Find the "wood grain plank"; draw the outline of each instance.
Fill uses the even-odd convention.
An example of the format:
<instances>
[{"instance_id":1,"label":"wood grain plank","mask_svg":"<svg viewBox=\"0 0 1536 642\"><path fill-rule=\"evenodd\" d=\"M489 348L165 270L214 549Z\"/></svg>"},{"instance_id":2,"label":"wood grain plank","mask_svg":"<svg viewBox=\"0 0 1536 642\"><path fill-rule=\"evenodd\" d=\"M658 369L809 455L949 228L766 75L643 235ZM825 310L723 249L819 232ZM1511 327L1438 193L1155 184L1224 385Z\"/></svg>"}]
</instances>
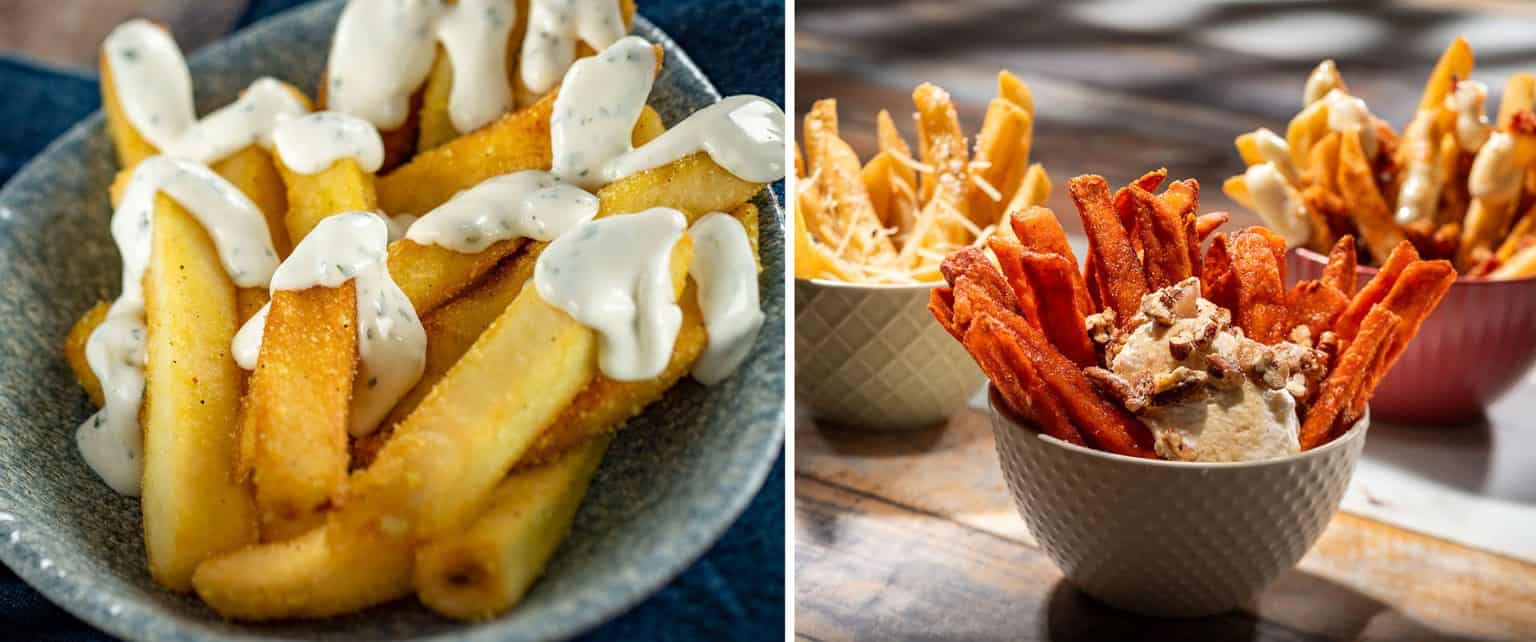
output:
<instances>
[{"instance_id":1,"label":"wood grain plank","mask_svg":"<svg viewBox=\"0 0 1536 642\"><path fill-rule=\"evenodd\" d=\"M820 553L797 553L797 585L819 576L827 590L817 590L815 581L797 590L801 609L831 609L814 605L832 598L836 575L857 570L843 567L855 563L901 567L914 557L938 554L924 551L924 535L899 546L887 546L904 531L983 534L1018 550L991 560L961 557L948 560L959 574L1005 573L992 567L1039 555L1003 484L987 419L980 412L966 411L942 427L904 435L821 429L805 418L796 423L797 515L812 508L800 505L834 501L816 494L817 483L857 499L842 501L876 526L850 517L826 519L820 513L797 520L797 547L822 546ZM1536 634L1536 565L1478 551L1361 518L1339 514L1296 570L1288 573L1249 607L1249 613L1287 629L1338 639L1420 639L1456 636L1525 640ZM893 581L927 582L920 574L895 576ZM874 531L867 541L843 527ZM1037 591L1036 601L1045 600L1044 591ZM954 542L933 545L954 549ZM1038 586L1033 579L1018 586Z\"/></svg>"}]
</instances>

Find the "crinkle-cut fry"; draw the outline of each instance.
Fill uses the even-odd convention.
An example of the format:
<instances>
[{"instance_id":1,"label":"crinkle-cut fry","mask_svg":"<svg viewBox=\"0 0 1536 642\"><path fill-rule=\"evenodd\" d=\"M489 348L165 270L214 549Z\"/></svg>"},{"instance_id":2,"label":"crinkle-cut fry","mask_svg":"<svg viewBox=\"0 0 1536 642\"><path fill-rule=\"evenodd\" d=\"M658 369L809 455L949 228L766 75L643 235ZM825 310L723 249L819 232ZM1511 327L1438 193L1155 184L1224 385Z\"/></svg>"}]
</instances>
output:
<instances>
[{"instance_id":1,"label":"crinkle-cut fry","mask_svg":"<svg viewBox=\"0 0 1536 642\"><path fill-rule=\"evenodd\" d=\"M973 161L969 169L973 179L968 187L968 215L980 225L991 224L999 219L1018 186L1022 182L1027 166L1032 125L1031 118L1023 109L1003 97L991 100L976 140ZM995 189L992 194L978 184L978 180Z\"/></svg>"},{"instance_id":2,"label":"crinkle-cut fry","mask_svg":"<svg viewBox=\"0 0 1536 642\"><path fill-rule=\"evenodd\" d=\"M425 214L457 193L492 177L521 170L551 168L550 118L556 93L552 93L531 106L505 115L480 129L418 154L408 162L379 177L377 187L379 206L389 214Z\"/></svg>"},{"instance_id":3,"label":"crinkle-cut fry","mask_svg":"<svg viewBox=\"0 0 1536 642\"><path fill-rule=\"evenodd\" d=\"M1536 245L1529 245L1515 252L1506 260L1489 274L1489 278L1498 279L1518 279L1536 276Z\"/></svg>"},{"instance_id":4,"label":"crinkle-cut fry","mask_svg":"<svg viewBox=\"0 0 1536 642\"><path fill-rule=\"evenodd\" d=\"M1324 331L1331 330L1340 315L1348 305L1349 297L1331 284L1320 280L1306 280L1298 283L1287 295L1287 306L1289 314L1283 334L1288 339L1295 328L1304 326L1308 328L1311 337L1318 338Z\"/></svg>"},{"instance_id":5,"label":"crinkle-cut fry","mask_svg":"<svg viewBox=\"0 0 1536 642\"><path fill-rule=\"evenodd\" d=\"M243 619L279 619L298 616L320 617L351 611L404 594L410 588L412 546L461 530L486 509L494 488L539 435L597 375L597 334L539 297L535 288L526 287L395 432L371 466L353 475L346 504L330 513L325 525L296 542L323 532L323 542L300 561L282 543L255 545L203 564L195 580L200 594L220 614ZM672 250L672 278L677 291L684 285L691 243L685 235ZM349 564L337 559L360 547L371 547L367 563ZM265 565L280 571L273 576L251 573Z\"/></svg>"},{"instance_id":6,"label":"crinkle-cut fry","mask_svg":"<svg viewBox=\"0 0 1536 642\"><path fill-rule=\"evenodd\" d=\"M1536 107L1536 74L1518 72L1511 75L1505 85L1496 119L1496 129L1503 131L1510 130L1516 114L1525 111L1530 111Z\"/></svg>"},{"instance_id":7,"label":"crinkle-cut fry","mask_svg":"<svg viewBox=\"0 0 1536 642\"><path fill-rule=\"evenodd\" d=\"M1301 450L1310 450L1331 440L1342 426L1340 420L1368 382L1372 364L1397 334L1401 321L1394 313L1383 307L1376 307L1367 315L1359 333L1338 358L1337 363L1323 384L1317 400L1308 411L1301 429L1299 438Z\"/></svg>"},{"instance_id":8,"label":"crinkle-cut fry","mask_svg":"<svg viewBox=\"0 0 1536 642\"><path fill-rule=\"evenodd\" d=\"M919 191L920 199L925 205L934 200L942 176L952 176L964 186L966 182L967 148L955 106L947 92L941 88L930 83L924 83L913 91L913 100L916 108L919 155L921 160L931 171L920 172Z\"/></svg>"},{"instance_id":9,"label":"crinkle-cut fry","mask_svg":"<svg viewBox=\"0 0 1536 642\"><path fill-rule=\"evenodd\" d=\"M1287 316L1285 302L1284 277L1267 238L1250 230L1239 233L1232 242L1232 273L1235 277L1237 302L1233 309L1233 324L1242 328L1248 337L1265 344L1277 343L1285 338Z\"/></svg>"},{"instance_id":10,"label":"crinkle-cut fry","mask_svg":"<svg viewBox=\"0 0 1536 642\"><path fill-rule=\"evenodd\" d=\"M419 598L425 605L444 616L466 620L486 618L511 609L519 603L539 577L569 531L594 474L607 451L611 438L605 435L586 442L548 464L513 473L496 488L490 507L464 532L452 534L419 547L415 552L414 583Z\"/></svg>"},{"instance_id":11,"label":"crinkle-cut fry","mask_svg":"<svg viewBox=\"0 0 1536 642\"><path fill-rule=\"evenodd\" d=\"M1112 203L1108 185L1102 177L1095 175L1085 175L1068 180L1069 191L1082 218L1090 244L1090 257L1097 265L1107 304L1116 314L1122 325L1128 325L1140 307L1142 298L1147 292L1147 281L1140 260Z\"/></svg>"},{"instance_id":12,"label":"crinkle-cut fry","mask_svg":"<svg viewBox=\"0 0 1536 642\"><path fill-rule=\"evenodd\" d=\"M1088 367L1096 364L1095 348L1086 331L1085 317L1075 303L1074 278L1076 274L1075 263L1060 255L1025 251L1021 257L1024 270L1035 297L1037 313L1045 335L1065 356L1081 367Z\"/></svg>"},{"instance_id":13,"label":"crinkle-cut fry","mask_svg":"<svg viewBox=\"0 0 1536 642\"><path fill-rule=\"evenodd\" d=\"M1042 164L1035 163L1029 165L1019 186L1014 192L1012 198L1003 211L1008 212L1018 212L1033 207L1043 206L1047 203L1051 191L1050 178Z\"/></svg>"},{"instance_id":14,"label":"crinkle-cut fry","mask_svg":"<svg viewBox=\"0 0 1536 642\"><path fill-rule=\"evenodd\" d=\"M1212 239L1206 251L1202 267L1202 296L1219 306L1230 311L1235 311L1238 299L1230 249L1227 234L1218 232Z\"/></svg>"},{"instance_id":15,"label":"crinkle-cut fry","mask_svg":"<svg viewBox=\"0 0 1536 642\"><path fill-rule=\"evenodd\" d=\"M1449 261L1437 260L1415 262L1404 270L1380 305L1396 314L1402 320L1397 337L1382 366L1383 372L1395 363L1431 312L1437 306L1458 276Z\"/></svg>"},{"instance_id":16,"label":"crinkle-cut fry","mask_svg":"<svg viewBox=\"0 0 1536 642\"><path fill-rule=\"evenodd\" d=\"M256 370L251 374L240 417L241 456L237 460L237 476L243 480L248 473L253 486L262 540L272 541L294 537L322 524L326 510L340 503L345 492L349 459L347 430L358 355L356 285L350 280L336 288L315 287L299 291L278 291L273 296Z\"/></svg>"},{"instance_id":17,"label":"crinkle-cut fry","mask_svg":"<svg viewBox=\"0 0 1536 642\"><path fill-rule=\"evenodd\" d=\"M1353 296L1357 289L1358 274L1357 269L1357 253L1353 236L1345 235L1339 239L1330 251L1321 281L1348 296Z\"/></svg>"},{"instance_id":18,"label":"crinkle-cut fry","mask_svg":"<svg viewBox=\"0 0 1536 642\"><path fill-rule=\"evenodd\" d=\"M1404 241L1398 245L1383 263L1375 276L1356 292L1349 305L1339 319L1334 328L1340 338L1347 341L1354 338L1365 318L1374 306L1384 300L1407 267L1421 259L1411 243Z\"/></svg>"},{"instance_id":19,"label":"crinkle-cut fry","mask_svg":"<svg viewBox=\"0 0 1536 642\"><path fill-rule=\"evenodd\" d=\"M1376 260L1383 261L1405 237L1397 225L1389 208L1376 184L1374 171L1361 146L1357 131L1352 131L1341 139L1337 180L1347 210L1353 213L1355 223L1368 250Z\"/></svg>"},{"instance_id":20,"label":"crinkle-cut fry","mask_svg":"<svg viewBox=\"0 0 1536 642\"><path fill-rule=\"evenodd\" d=\"M1065 257L1070 264L1077 265L1078 261L1058 218L1051 210L1043 207L1034 206L1011 214L1009 223L1019 243L1025 250L1047 254L1052 254ZM1074 300L1079 310L1085 315L1095 312L1090 299L1090 294L1082 276L1074 270L1073 275Z\"/></svg>"},{"instance_id":21,"label":"crinkle-cut fry","mask_svg":"<svg viewBox=\"0 0 1536 642\"><path fill-rule=\"evenodd\" d=\"M235 287L226 272L214 244L195 217L163 193L155 198L152 246L144 283L147 330L145 400L141 418L144 429L144 466L142 498L145 543L151 574L161 584L177 592L190 589L194 568L206 558L239 548L256 539L256 515L246 487L233 476L237 443L235 426L244 375L229 352L238 325Z\"/></svg>"},{"instance_id":22,"label":"crinkle-cut fry","mask_svg":"<svg viewBox=\"0 0 1536 642\"><path fill-rule=\"evenodd\" d=\"M65 356L76 379L96 407L100 407L105 403L101 384L88 362L85 349L90 336L105 319L111 305L105 301L99 301L87 310L71 328L65 340Z\"/></svg>"},{"instance_id":23,"label":"crinkle-cut fry","mask_svg":"<svg viewBox=\"0 0 1536 642\"><path fill-rule=\"evenodd\" d=\"M985 317L971 327L962 342L1014 412L1038 425L1044 433L1061 440L1080 445L1085 445L1082 435L1073 425L1057 401L1045 388L1028 358L1002 322L990 317Z\"/></svg>"},{"instance_id":24,"label":"crinkle-cut fry","mask_svg":"<svg viewBox=\"0 0 1536 642\"><path fill-rule=\"evenodd\" d=\"M1197 251L1216 230L1231 220L1229 212L1219 211L1203 214L1195 217L1195 240L1194 245Z\"/></svg>"},{"instance_id":25,"label":"crinkle-cut fry","mask_svg":"<svg viewBox=\"0 0 1536 642\"><path fill-rule=\"evenodd\" d=\"M377 531L344 531L332 521L292 539L249 547L207 561L200 565L192 581L200 598L223 617L237 620L260 621L302 617L317 618L347 613L409 595L411 586L412 560L410 540Z\"/></svg>"},{"instance_id":26,"label":"crinkle-cut fry","mask_svg":"<svg viewBox=\"0 0 1536 642\"><path fill-rule=\"evenodd\" d=\"M1102 450L1128 456L1154 458L1151 433L1137 418L1101 395L1078 366L1053 347L1040 332L1021 317L1008 311L992 300L992 309L983 315L1001 321L1025 354L1049 395L1055 398L1074 425L1082 432L1085 440Z\"/></svg>"},{"instance_id":27,"label":"crinkle-cut fry","mask_svg":"<svg viewBox=\"0 0 1536 642\"><path fill-rule=\"evenodd\" d=\"M334 214L351 211L369 211L378 209L373 175L362 169L354 158L339 159L323 170L313 174L304 174L288 168L281 158L274 157L287 192L288 209L285 219L286 234L296 243L303 239L321 220Z\"/></svg>"},{"instance_id":28,"label":"crinkle-cut fry","mask_svg":"<svg viewBox=\"0 0 1536 642\"><path fill-rule=\"evenodd\" d=\"M1463 37L1457 36L1447 47L1442 54L1427 81L1419 106L1419 110L1439 110L1443 108L1445 98L1452 90L1457 81L1470 78L1474 65L1474 53L1467 40Z\"/></svg>"}]
</instances>

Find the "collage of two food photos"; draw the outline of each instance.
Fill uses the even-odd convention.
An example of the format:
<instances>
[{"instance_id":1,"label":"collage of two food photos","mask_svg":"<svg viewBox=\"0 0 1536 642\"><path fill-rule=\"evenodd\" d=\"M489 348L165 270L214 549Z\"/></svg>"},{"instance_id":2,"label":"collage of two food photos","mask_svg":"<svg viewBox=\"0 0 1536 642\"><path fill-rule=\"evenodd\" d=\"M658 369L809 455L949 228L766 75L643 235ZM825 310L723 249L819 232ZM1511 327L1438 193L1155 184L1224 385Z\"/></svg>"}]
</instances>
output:
<instances>
[{"instance_id":1,"label":"collage of two food photos","mask_svg":"<svg viewBox=\"0 0 1536 642\"><path fill-rule=\"evenodd\" d=\"M1536 5L1507 0L8 0L0 3L0 426L0 640L178 641L341 640L788 640L1311 641L1536 640Z\"/></svg>"}]
</instances>

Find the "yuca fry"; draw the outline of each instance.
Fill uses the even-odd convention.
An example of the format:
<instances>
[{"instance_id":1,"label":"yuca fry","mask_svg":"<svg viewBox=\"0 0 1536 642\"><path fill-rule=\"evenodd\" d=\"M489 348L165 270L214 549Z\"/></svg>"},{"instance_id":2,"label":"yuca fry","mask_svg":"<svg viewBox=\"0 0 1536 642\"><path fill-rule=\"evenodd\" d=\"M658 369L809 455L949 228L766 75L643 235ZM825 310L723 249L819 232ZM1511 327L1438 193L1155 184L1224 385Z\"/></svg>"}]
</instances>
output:
<instances>
[{"instance_id":1,"label":"yuca fry","mask_svg":"<svg viewBox=\"0 0 1536 642\"><path fill-rule=\"evenodd\" d=\"M1405 241L1398 245L1383 263L1375 276L1355 294L1348 307L1335 324L1334 329L1342 340L1353 340L1366 316L1376 304L1384 300L1404 271L1409 265L1419 260L1419 256L1412 244Z\"/></svg>"},{"instance_id":2,"label":"yuca fry","mask_svg":"<svg viewBox=\"0 0 1536 642\"><path fill-rule=\"evenodd\" d=\"M285 258L291 250L292 244L284 220L289 207L287 194L273 154L257 145L250 145L242 150L210 165L211 169L243 192L265 215L275 251L279 258Z\"/></svg>"},{"instance_id":3,"label":"yuca fry","mask_svg":"<svg viewBox=\"0 0 1536 642\"><path fill-rule=\"evenodd\" d=\"M235 286L227 275L213 243L196 219L173 200L162 194L156 196L150 262L145 276L146 318L148 331L145 399L142 417L145 450L142 498L144 537L151 573L159 583L177 592L190 589L194 568L205 559L243 546L256 539L256 515L248 491L232 474L237 446L235 431L243 374L229 352L237 327Z\"/></svg>"},{"instance_id":4,"label":"yuca fry","mask_svg":"<svg viewBox=\"0 0 1536 642\"><path fill-rule=\"evenodd\" d=\"M1357 131L1341 138L1337 181L1346 207L1353 215L1367 249L1376 260L1383 261L1405 238L1375 182L1374 171L1366 158Z\"/></svg>"},{"instance_id":5,"label":"yuca fry","mask_svg":"<svg viewBox=\"0 0 1536 642\"><path fill-rule=\"evenodd\" d=\"M250 474L264 542L293 538L321 524L327 509L340 504L344 494L349 461L347 429L358 353L356 283L350 280L337 287L314 287L300 291L279 291L273 294L256 370L252 373L240 418L241 454L237 467L239 479Z\"/></svg>"},{"instance_id":6,"label":"yuca fry","mask_svg":"<svg viewBox=\"0 0 1536 642\"><path fill-rule=\"evenodd\" d=\"M72 327L65 340L65 352L66 358L78 382L86 392L94 405L99 408L104 405L104 396L101 384L89 364L86 354L86 346L90 336L105 319L111 305L105 301L99 301L92 308L88 309Z\"/></svg>"},{"instance_id":7,"label":"yuca fry","mask_svg":"<svg viewBox=\"0 0 1536 642\"><path fill-rule=\"evenodd\" d=\"M1246 230L1234 237L1232 248L1232 270L1236 283L1236 306L1232 308L1233 324L1242 329L1248 337L1265 344L1273 344L1283 340L1286 329L1284 278L1267 238L1260 234Z\"/></svg>"},{"instance_id":8,"label":"yuca fry","mask_svg":"<svg viewBox=\"0 0 1536 642\"><path fill-rule=\"evenodd\" d=\"M418 154L407 163L377 178L378 205L389 214L424 214L446 201L456 193L492 177L521 170L548 169L552 165L550 129L550 118L556 94L552 93L531 106L505 115L485 127Z\"/></svg>"},{"instance_id":9,"label":"yuca fry","mask_svg":"<svg viewBox=\"0 0 1536 642\"><path fill-rule=\"evenodd\" d=\"M1310 450L1334 438L1341 416L1366 384L1371 365L1378 355L1397 334L1401 322L1397 315L1382 307L1376 307L1367 315L1358 335L1338 358L1337 364L1324 382L1317 400L1309 410L1302 425L1299 438L1301 451Z\"/></svg>"},{"instance_id":10,"label":"yuca fry","mask_svg":"<svg viewBox=\"0 0 1536 642\"><path fill-rule=\"evenodd\" d=\"M1030 115L1018 106L999 96L991 101L976 139L974 161L968 169L971 175L967 198L968 216L979 225L990 225L1006 212L1004 208L1011 199L1016 185L1009 186L1010 179L1022 182L1029 152L1032 123Z\"/></svg>"},{"instance_id":11,"label":"yuca fry","mask_svg":"<svg viewBox=\"0 0 1536 642\"><path fill-rule=\"evenodd\" d=\"M1031 207L1044 206L1048 200L1051 190L1049 176L1042 164L1036 163L1028 166L1018 188L1002 212L1019 212Z\"/></svg>"},{"instance_id":12,"label":"yuca fry","mask_svg":"<svg viewBox=\"0 0 1536 642\"><path fill-rule=\"evenodd\" d=\"M140 134L128 119L126 112L118 98L118 92L116 82L106 50L102 46L98 59L100 78L102 109L105 114L108 134L112 139L121 170L130 170L140 161L158 153L157 148Z\"/></svg>"},{"instance_id":13,"label":"yuca fry","mask_svg":"<svg viewBox=\"0 0 1536 642\"><path fill-rule=\"evenodd\" d=\"M1358 276L1357 269L1357 258L1353 237L1348 234L1339 239L1330 252L1321 280L1322 282L1335 288L1347 296L1352 296L1356 293Z\"/></svg>"},{"instance_id":14,"label":"yuca fry","mask_svg":"<svg viewBox=\"0 0 1536 642\"><path fill-rule=\"evenodd\" d=\"M547 464L510 474L494 491L490 506L466 531L435 540L416 549L413 582L420 600L441 615L468 620L489 617L517 605L542 573L570 529L572 522L612 438L606 435L592 439Z\"/></svg>"},{"instance_id":15,"label":"yuca fry","mask_svg":"<svg viewBox=\"0 0 1536 642\"><path fill-rule=\"evenodd\" d=\"M810 169L814 176L815 187L825 199L825 207L806 211L805 222L813 226L810 230L831 247L839 258L854 263L888 263L895 255L895 247L882 229L882 223L863 181L858 158L851 146L840 138L836 101L828 99L816 102L805 118L804 136Z\"/></svg>"},{"instance_id":16,"label":"yuca fry","mask_svg":"<svg viewBox=\"0 0 1536 642\"><path fill-rule=\"evenodd\" d=\"M418 153L432 149L459 136L458 132L452 123L449 108L453 84L453 67L443 47L440 42L436 47L434 61L421 93L421 104L419 114L419 125L416 135L415 151ZM524 12L517 11L518 23L525 22Z\"/></svg>"},{"instance_id":17,"label":"yuca fry","mask_svg":"<svg viewBox=\"0 0 1536 642\"><path fill-rule=\"evenodd\" d=\"M289 552L279 544L256 545L210 561L200 568L195 583L205 602L226 617L266 620L295 616L325 616L356 610L409 591L410 544L438 538L463 528L485 509L494 488L535 439L593 379L597 371L597 334L540 298L535 288L525 287L522 292L397 429L371 466L351 477L347 504L332 512L320 532L325 540L304 561L283 563ZM685 281L691 243L685 234L672 251L672 278L679 291ZM378 559L355 567L338 563L337 555L348 555L354 546L375 546ZM275 596L271 586L293 589Z\"/></svg>"},{"instance_id":18,"label":"yuca fry","mask_svg":"<svg viewBox=\"0 0 1536 642\"><path fill-rule=\"evenodd\" d=\"M1068 179L1069 191L1081 215L1090 243L1090 260L1096 262L1107 298L1104 302L1114 310L1121 324L1127 324L1141 307L1141 300L1147 291L1146 277L1139 258L1112 203L1108 185L1102 177L1095 174Z\"/></svg>"},{"instance_id":19,"label":"yuca fry","mask_svg":"<svg viewBox=\"0 0 1536 642\"><path fill-rule=\"evenodd\" d=\"M293 171L279 158L274 157L287 193L288 209L284 220L287 236L296 245L322 220L329 216L348 211L370 211L378 208L373 175L361 168L354 158L341 158L319 173L305 174Z\"/></svg>"},{"instance_id":20,"label":"yuca fry","mask_svg":"<svg viewBox=\"0 0 1536 642\"><path fill-rule=\"evenodd\" d=\"M957 112L948 92L930 83L925 83L914 89L913 100L916 108L919 157L927 168L919 173L919 193L923 203L933 202L942 176L950 176L964 183L967 152L964 136L960 126Z\"/></svg>"}]
</instances>

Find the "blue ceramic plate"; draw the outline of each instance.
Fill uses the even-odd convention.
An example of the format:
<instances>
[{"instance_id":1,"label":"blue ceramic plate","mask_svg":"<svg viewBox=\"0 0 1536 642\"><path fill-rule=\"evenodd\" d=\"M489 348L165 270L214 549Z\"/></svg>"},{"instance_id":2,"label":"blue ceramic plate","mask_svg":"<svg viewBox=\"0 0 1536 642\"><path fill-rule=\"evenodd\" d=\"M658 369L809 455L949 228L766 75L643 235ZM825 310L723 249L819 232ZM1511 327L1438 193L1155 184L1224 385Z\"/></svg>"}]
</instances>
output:
<instances>
[{"instance_id":1,"label":"blue ceramic plate","mask_svg":"<svg viewBox=\"0 0 1536 642\"><path fill-rule=\"evenodd\" d=\"M512 640L568 637L621 613L662 586L702 554L746 506L763 481L782 445L784 373L783 215L769 192L757 197L762 213L763 305L768 318L750 360L731 380L711 389L685 380L616 439L562 548L525 602L500 618L472 625L441 619L409 598L353 615L325 620L248 625L223 621L192 596L172 594L153 584L145 565L138 500L115 495L89 471L74 449L73 430L91 411L90 403L75 383L61 353L64 337L76 317L97 301L117 296L120 261L108 233L108 187L117 166L100 113L78 124L28 165L0 193L0 560L61 607L108 632L131 639L181 640L316 639L413 639ZM341 3L331 2L283 13L191 58L200 114L230 101L255 78L268 74L302 87L315 88ZM634 32L666 47L666 61L650 102L670 124L719 98L710 83L666 35L640 18Z\"/></svg>"}]
</instances>

